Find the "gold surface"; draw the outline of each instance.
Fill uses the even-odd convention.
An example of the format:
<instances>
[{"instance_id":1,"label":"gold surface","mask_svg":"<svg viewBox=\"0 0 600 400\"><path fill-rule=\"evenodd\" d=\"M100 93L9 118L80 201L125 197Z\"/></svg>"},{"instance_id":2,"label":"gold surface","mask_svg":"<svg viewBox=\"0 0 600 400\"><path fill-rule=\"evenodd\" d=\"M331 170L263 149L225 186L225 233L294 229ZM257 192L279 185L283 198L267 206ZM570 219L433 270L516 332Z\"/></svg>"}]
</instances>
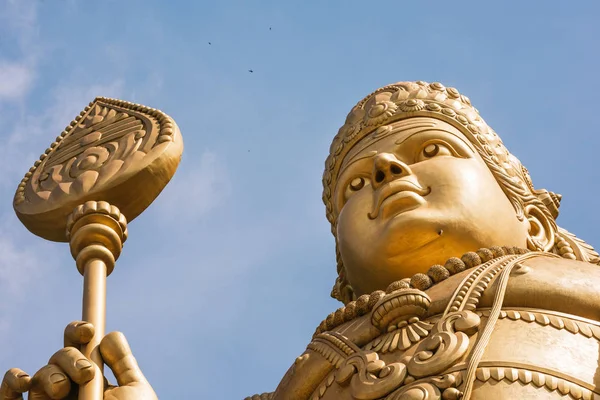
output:
<instances>
[{"instance_id":1,"label":"gold surface","mask_svg":"<svg viewBox=\"0 0 600 400\"><path fill-rule=\"evenodd\" d=\"M322 320L305 351L293 363L274 392L251 396L246 400L284 400L553 399L600 399L600 279L599 256L592 247L556 224L561 195L535 188L525 167L504 146L498 135L485 123L467 97L443 84L420 82L400 82L379 89L356 104L333 141L323 177L323 198L336 243L338 277L331 294L345 304ZM93 323L71 323L65 331L65 346L84 344L83 353L71 346L59 351L32 379L16 369L8 370L0 390L0 400L20 398L20 393L30 390L34 395L53 392L53 399L75 395L72 387L94 381L103 362L113 370L120 386L108 388L103 397L108 400L153 399L157 398L140 371L122 334L103 335L104 280L113 268L126 236L126 222L112 206L125 186L110 186L118 191L112 199L52 197L53 207L42 201L28 203L27 217L20 216L32 231L54 240L70 240L71 250L86 283L88 300L84 300L84 318ZM52 233L55 222L69 231L64 238ZM35 188L27 181L19 189L27 199ZM51 378L56 372L70 378L53 387ZM102 390L94 389L88 398L95 400ZM64 214L62 204L69 204L70 211Z\"/></svg>"},{"instance_id":2,"label":"gold surface","mask_svg":"<svg viewBox=\"0 0 600 400\"><path fill-rule=\"evenodd\" d=\"M80 114L56 139L28 172L19 185L14 198L14 208L21 222L33 233L46 239L56 241L68 241L65 235L66 219L75 207L89 200L101 200L119 208L130 222L138 216L158 195L174 174L183 150L183 142L177 124L162 111L124 101L98 97L86 107Z\"/></svg>"},{"instance_id":3,"label":"gold surface","mask_svg":"<svg viewBox=\"0 0 600 400\"><path fill-rule=\"evenodd\" d=\"M7 372L0 387L0 400L23 399L22 394L28 391L29 399L130 400L152 400L158 398L142 374L123 335L117 332L105 334L107 277L113 270L127 236L127 222L138 216L159 194L174 174L182 154L183 142L175 122L161 111L120 100L97 98L85 108L51 145L29 171L18 187L13 204L18 217L31 232L48 240L68 241L78 270L83 276L82 321L69 324L65 330L65 346L51 357L48 364L31 377L15 367ZM118 386L107 385L103 374L104 362L116 376Z\"/></svg>"},{"instance_id":4,"label":"gold surface","mask_svg":"<svg viewBox=\"0 0 600 400\"><path fill-rule=\"evenodd\" d=\"M83 291L83 305L82 320L92 324L95 330L94 334L88 342L81 346L81 354L93 362L94 377L80 387L78 395L79 400L102 400L104 391L103 370L103 362L99 347L105 332L106 310L106 278L113 270L127 236L126 219L117 208L105 202L88 201L74 210L67 220L67 236L70 240L71 253L76 261L77 268L84 278Z\"/></svg>"},{"instance_id":5,"label":"gold surface","mask_svg":"<svg viewBox=\"0 0 600 400\"><path fill-rule=\"evenodd\" d=\"M600 399L600 297L597 288L600 278L599 258L593 248L556 224L561 195L535 188L527 171L507 150L498 136L483 120L468 98L453 88L420 82L400 82L377 90L355 106L332 143L323 178L323 199L336 241L338 277L331 294L345 305L331 314L318 327L305 352L296 359L274 392L246 398L275 400L476 399Z\"/></svg>"}]
</instances>

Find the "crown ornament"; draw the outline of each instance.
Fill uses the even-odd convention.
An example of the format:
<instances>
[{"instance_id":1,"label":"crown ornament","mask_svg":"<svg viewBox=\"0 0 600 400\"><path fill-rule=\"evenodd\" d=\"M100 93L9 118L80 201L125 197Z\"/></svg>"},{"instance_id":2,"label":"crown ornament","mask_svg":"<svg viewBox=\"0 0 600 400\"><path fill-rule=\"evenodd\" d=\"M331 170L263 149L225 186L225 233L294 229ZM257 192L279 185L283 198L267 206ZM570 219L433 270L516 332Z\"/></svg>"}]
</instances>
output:
<instances>
[{"instance_id":1,"label":"crown ornament","mask_svg":"<svg viewBox=\"0 0 600 400\"><path fill-rule=\"evenodd\" d=\"M333 139L325 166L323 178L323 201L326 207L326 215L331 225L332 232L337 241L336 228L339 211L334 203L333 198L339 173L345 158L356 144L364 139L375 141L393 132L392 123L414 117L429 117L446 122L458 129L474 147L490 170L509 200L513 205L518 219L525 219L524 208L525 204L537 203L543 207L551 218L551 222L564 242L569 244L579 259L595 263L600 261L598 254L588 245L563 229L557 227L554 221L558 216L561 196L543 189L535 189L528 171L515 156L508 151L501 139L481 117L469 98L452 87L447 87L438 82L430 83L418 81L414 82L399 82L382 87L364 98L349 113L344 124ZM354 297L353 290L346 278L345 271L339 248L336 243L337 276L331 296L347 304Z\"/></svg>"},{"instance_id":2,"label":"crown ornament","mask_svg":"<svg viewBox=\"0 0 600 400\"><path fill-rule=\"evenodd\" d=\"M415 82L400 82L382 87L361 100L349 113L344 124L337 133L330 147L330 154L326 161L323 179L323 200L326 206L326 213L335 235L335 227L339 210L335 210L332 198L340 168L345 157L354 145L370 135L374 140L392 130L388 124L407 118L424 116L442 120L456 127L468 138L495 174L502 174L509 182L510 189L522 194L526 192L534 195L534 191L529 174L516 157L512 156L503 144L500 138L485 122L480 116L478 110L472 106L470 99L452 87L447 87L438 82L431 83L417 81Z\"/></svg>"}]
</instances>

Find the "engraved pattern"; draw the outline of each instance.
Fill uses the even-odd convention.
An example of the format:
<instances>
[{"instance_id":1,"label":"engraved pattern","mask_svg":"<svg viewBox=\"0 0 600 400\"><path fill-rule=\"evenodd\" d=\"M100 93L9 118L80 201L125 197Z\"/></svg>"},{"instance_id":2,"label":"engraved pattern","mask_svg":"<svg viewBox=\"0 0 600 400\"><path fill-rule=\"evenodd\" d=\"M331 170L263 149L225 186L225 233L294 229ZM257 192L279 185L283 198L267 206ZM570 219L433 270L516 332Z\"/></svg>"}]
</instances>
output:
<instances>
[{"instance_id":1,"label":"engraved pattern","mask_svg":"<svg viewBox=\"0 0 600 400\"><path fill-rule=\"evenodd\" d=\"M336 375L336 382L343 386L349 385L351 394L355 399L366 400L371 400L378 399L390 393L400 386L404 380L407 374L405 364L400 362L387 364L379 358L378 354L374 352L359 352L347 358L340 367Z\"/></svg>"},{"instance_id":2,"label":"engraved pattern","mask_svg":"<svg viewBox=\"0 0 600 400\"><path fill-rule=\"evenodd\" d=\"M316 352L328 360L331 364L338 369L347 357L360 351L354 344L344 340L343 336L335 333L324 333L316 336L311 343L307 346L307 348Z\"/></svg>"},{"instance_id":3,"label":"engraved pattern","mask_svg":"<svg viewBox=\"0 0 600 400\"><path fill-rule=\"evenodd\" d=\"M365 350L372 350L382 354L399 350L404 351L427 336L433 327L433 323L425 321L418 321L399 328L395 330L382 335L365 346Z\"/></svg>"},{"instance_id":4,"label":"engraved pattern","mask_svg":"<svg viewBox=\"0 0 600 400\"><path fill-rule=\"evenodd\" d=\"M478 368L475 376L477 381L483 382L494 381L499 382L504 380L513 383L519 382L526 385L532 384L540 388L544 387L551 391L558 391L564 396L569 396L574 399L578 400L582 399L585 400L600 399L598 394L578 384L563 378L555 376L551 374L519 368L505 367L486 367L484 368Z\"/></svg>"},{"instance_id":5,"label":"engraved pattern","mask_svg":"<svg viewBox=\"0 0 600 400\"><path fill-rule=\"evenodd\" d=\"M593 247L563 228L558 228L561 234L557 236L556 250L562 257L570 259L577 259L596 264L600 264L600 255L595 251Z\"/></svg>"},{"instance_id":6,"label":"engraved pattern","mask_svg":"<svg viewBox=\"0 0 600 400\"><path fill-rule=\"evenodd\" d=\"M436 323L429 337L422 342L417 349L413 357L408 364L408 370L411 375L415 377L422 377L429 376L440 373L450 367L457 361L466 354L469 344L469 336L473 335L477 331L480 324L480 317L476 314L470 311L452 312Z\"/></svg>"},{"instance_id":7,"label":"engraved pattern","mask_svg":"<svg viewBox=\"0 0 600 400\"><path fill-rule=\"evenodd\" d=\"M310 398L310 400L317 400L321 399L327 390L333 383L335 380L336 371L332 371L324 381L314 392Z\"/></svg>"},{"instance_id":8,"label":"engraved pattern","mask_svg":"<svg viewBox=\"0 0 600 400\"><path fill-rule=\"evenodd\" d=\"M461 284L460 288L449 303L449 305L445 313L458 311L463 309L471 311L475 310L481 296L484 291L495 276L500 271L509 263L518 256L510 255L504 256L498 259L491 260L475 269Z\"/></svg>"},{"instance_id":9,"label":"engraved pattern","mask_svg":"<svg viewBox=\"0 0 600 400\"><path fill-rule=\"evenodd\" d=\"M507 258L503 261L491 264L486 273L486 275L492 274L492 277L499 273L498 282L489 316L483 329L479 334L477 342L471 352L467 368L467 372L465 377L464 398L469 400L475 379L475 373L486 347L488 344L501 310L511 272L519 263L524 261L545 254L534 252ZM472 311L466 311L475 315ZM550 254L551 257L558 257ZM476 302L473 307L477 306Z\"/></svg>"},{"instance_id":10,"label":"engraved pattern","mask_svg":"<svg viewBox=\"0 0 600 400\"><path fill-rule=\"evenodd\" d=\"M393 292L382 298L374 308L371 315L371 323L380 330L384 331L393 324L403 320L408 320L411 318L418 318L422 317L426 314L431 302L431 300L427 294L417 289L406 289Z\"/></svg>"},{"instance_id":11,"label":"engraved pattern","mask_svg":"<svg viewBox=\"0 0 600 400\"><path fill-rule=\"evenodd\" d=\"M525 385L534 385L539 388L543 388L553 392L557 391L563 396L578 400L600 400L600 395L592 390L564 377L554 375L550 373L515 367L495 366L477 368L475 375L475 380L483 383L490 382L490 383L504 381L508 383L519 383ZM458 399L463 395L458 389L463 381L466 370L452 372L443 376L422 379L400 388L384 399L386 400L423 399L421 400ZM442 394L440 389L445 389Z\"/></svg>"},{"instance_id":12,"label":"engraved pattern","mask_svg":"<svg viewBox=\"0 0 600 400\"><path fill-rule=\"evenodd\" d=\"M550 326L560 330L564 329L574 334L580 334L588 338L594 337L595 339L600 340L600 327L589 322L568 318L546 312L513 309L511 310L505 309L500 312L499 319L521 320L530 323L536 323L543 326ZM478 310L476 314L487 318L490 314L490 310Z\"/></svg>"},{"instance_id":13,"label":"engraved pattern","mask_svg":"<svg viewBox=\"0 0 600 400\"><path fill-rule=\"evenodd\" d=\"M19 185L13 201L16 207L26 200L36 205L49 201L59 201L75 194L84 194L122 174L155 147L165 142L172 141L175 129L173 120L161 111L147 107L124 101L99 97L87 106L56 139L25 176Z\"/></svg>"},{"instance_id":14,"label":"engraved pattern","mask_svg":"<svg viewBox=\"0 0 600 400\"><path fill-rule=\"evenodd\" d=\"M386 397L385 400L439 400L443 398L445 400L456 400L461 398L462 394L456 387L460 385L462 376L461 372L453 372L455 373L445 375L425 378L410 383L400 388Z\"/></svg>"}]
</instances>

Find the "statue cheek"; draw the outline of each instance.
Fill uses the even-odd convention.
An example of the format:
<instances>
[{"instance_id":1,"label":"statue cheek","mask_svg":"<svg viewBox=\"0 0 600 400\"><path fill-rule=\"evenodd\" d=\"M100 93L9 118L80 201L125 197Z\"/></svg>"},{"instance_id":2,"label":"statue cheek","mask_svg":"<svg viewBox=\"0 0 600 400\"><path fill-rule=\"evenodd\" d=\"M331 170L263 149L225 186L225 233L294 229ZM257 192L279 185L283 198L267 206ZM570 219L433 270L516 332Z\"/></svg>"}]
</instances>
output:
<instances>
[{"instance_id":1,"label":"statue cheek","mask_svg":"<svg viewBox=\"0 0 600 400\"><path fill-rule=\"evenodd\" d=\"M370 230L370 226L375 222L367 217L372 207L372 197L366 189L364 193L355 193L344 206L340 212L338 219L337 230L338 239L348 240L352 241L355 238L359 240Z\"/></svg>"}]
</instances>

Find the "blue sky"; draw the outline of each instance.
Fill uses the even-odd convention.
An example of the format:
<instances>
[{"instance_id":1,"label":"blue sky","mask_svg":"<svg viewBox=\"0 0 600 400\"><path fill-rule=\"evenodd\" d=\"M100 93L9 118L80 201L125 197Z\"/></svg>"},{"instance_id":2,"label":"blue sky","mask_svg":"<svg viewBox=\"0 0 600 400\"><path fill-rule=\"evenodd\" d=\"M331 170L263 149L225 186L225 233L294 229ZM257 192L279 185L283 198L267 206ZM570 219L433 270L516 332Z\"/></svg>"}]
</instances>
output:
<instances>
[{"instance_id":1,"label":"blue sky","mask_svg":"<svg viewBox=\"0 0 600 400\"><path fill-rule=\"evenodd\" d=\"M65 244L46 242L25 231L12 212L12 195L24 173L69 122L96 96L112 96L162 109L178 122L185 140L184 156L176 176L152 206L129 226L130 237L108 284L108 329L125 332L146 375L161 399L195 398L234 399L273 389L295 358L303 352L317 324L339 305L328 296L335 277L334 244L321 201L321 175L329 144L352 106L375 88L401 80L439 81L466 94L511 150L529 168L535 185L564 194L559 224L599 247L597 202L599 174L596 161L600 146L598 123L600 8L595 2L425 2L303 1L216 1L100 0L0 0L0 169L0 370L18 366L33 374L62 344L62 331L68 322L80 318L82 282Z\"/></svg>"}]
</instances>

